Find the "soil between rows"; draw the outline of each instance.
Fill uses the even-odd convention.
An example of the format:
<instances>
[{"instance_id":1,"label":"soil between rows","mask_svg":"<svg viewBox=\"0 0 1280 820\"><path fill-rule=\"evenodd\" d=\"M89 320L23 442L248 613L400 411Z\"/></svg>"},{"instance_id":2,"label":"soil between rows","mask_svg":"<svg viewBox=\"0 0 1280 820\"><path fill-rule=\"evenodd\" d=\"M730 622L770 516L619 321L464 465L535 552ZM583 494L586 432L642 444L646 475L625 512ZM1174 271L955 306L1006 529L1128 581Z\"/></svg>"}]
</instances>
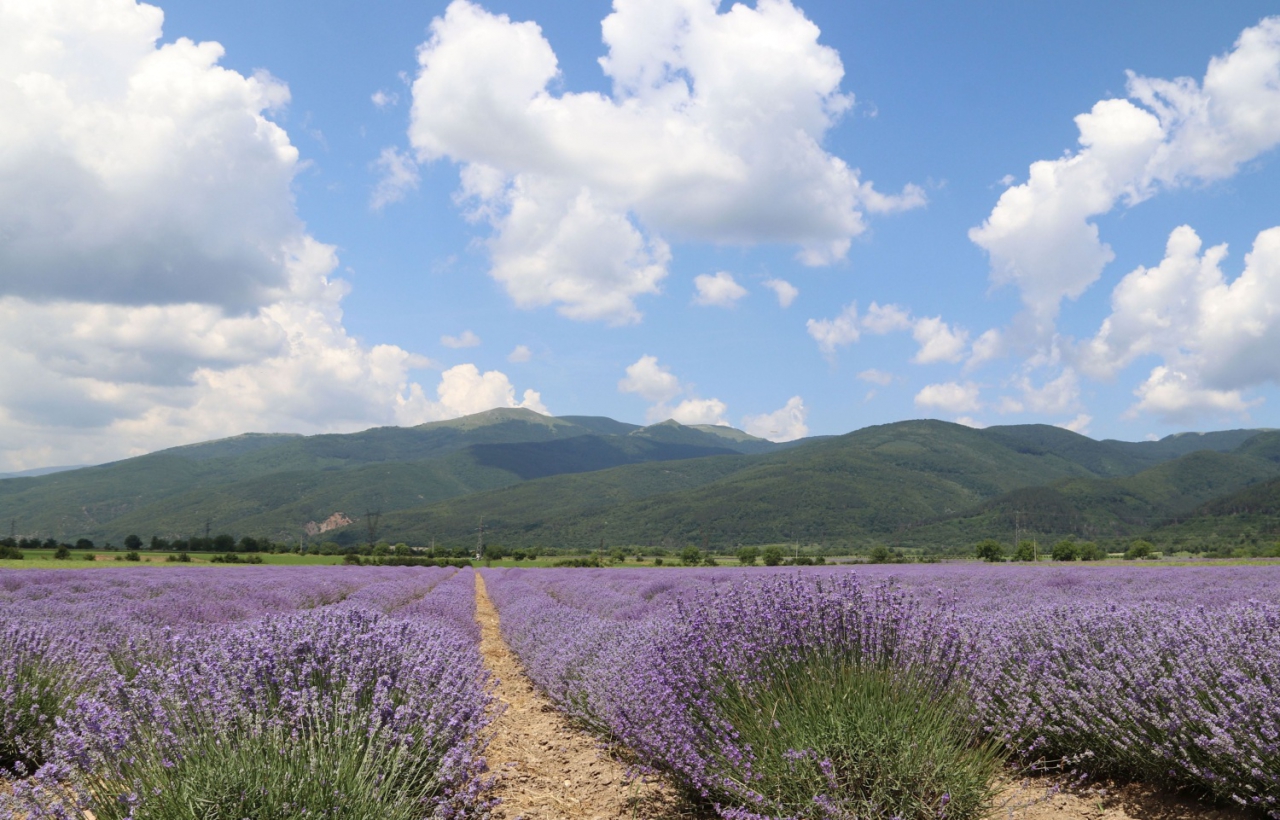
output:
<instances>
[{"instance_id":1,"label":"soil between rows","mask_svg":"<svg viewBox=\"0 0 1280 820\"><path fill-rule=\"evenodd\" d=\"M481 654L488 669L498 681L495 696L505 709L491 725L492 735L486 755L491 771L498 778L494 793L502 801L495 816L509 820L662 820L689 816L671 787L648 778L629 780L627 765L611 756L593 736L573 725L532 683L499 633L499 616L488 595L481 575L476 572L476 611L481 630Z\"/></svg>"}]
</instances>

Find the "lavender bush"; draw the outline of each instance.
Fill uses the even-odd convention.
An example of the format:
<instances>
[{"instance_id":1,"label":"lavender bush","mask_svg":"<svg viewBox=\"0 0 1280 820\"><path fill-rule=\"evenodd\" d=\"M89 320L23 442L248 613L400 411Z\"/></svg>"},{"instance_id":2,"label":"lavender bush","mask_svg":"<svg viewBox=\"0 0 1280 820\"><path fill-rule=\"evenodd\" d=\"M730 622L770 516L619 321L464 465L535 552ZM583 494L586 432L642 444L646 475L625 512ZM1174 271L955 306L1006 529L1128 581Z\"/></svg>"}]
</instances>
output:
<instances>
[{"instance_id":1,"label":"lavender bush","mask_svg":"<svg viewBox=\"0 0 1280 820\"><path fill-rule=\"evenodd\" d=\"M57 730L42 748L48 759L33 777L14 783L0 817L68 817L87 810L100 818L175 818L312 817L461 818L485 815L492 802L485 794L483 749L490 698L476 640L472 573L432 568L359 569L325 568L304 572L256 569L134 572L132 578L69 573L31 580L0 576L0 613L23 615L39 631L73 625L121 637L99 650L81 695L64 704ZM73 657L70 646L46 641L31 651L64 666ZM97 610L113 590L120 593L112 611ZM168 598L183 615L178 617L153 603ZM126 674L117 671L112 656L129 655ZM21 726L15 733L28 748L35 733Z\"/></svg>"}]
</instances>

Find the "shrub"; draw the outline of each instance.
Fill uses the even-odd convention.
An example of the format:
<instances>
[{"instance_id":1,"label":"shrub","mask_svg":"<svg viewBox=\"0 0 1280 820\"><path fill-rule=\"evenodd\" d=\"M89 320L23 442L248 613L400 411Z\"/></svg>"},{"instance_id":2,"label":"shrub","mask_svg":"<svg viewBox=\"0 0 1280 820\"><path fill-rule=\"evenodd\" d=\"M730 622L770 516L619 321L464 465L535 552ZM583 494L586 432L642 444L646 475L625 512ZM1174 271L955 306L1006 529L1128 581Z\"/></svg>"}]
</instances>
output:
<instances>
[{"instance_id":1,"label":"shrub","mask_svg":"<svg viewBox=\"0 0 1280 820\"><path fill-rule=\"evenodd\" d=\"M214 556L211 560L211 563L237 564L262 564L263 562L260 556L256 555L247 555L242 557L233 553ZM361 563L358 555L349 552L344 559L344 563L358 565Z\"/></svg>"},{"instance_id":2,"label":"shrub","mask_svg":"<svg viewBox=\"0 0 1280 820\"><path fill-rule=\"evenodd\" d=\"M0 559L15 560L24 560L24 555L16 546L0 545Z\"/></svg>"},{"instance_id":3,"label":"shrub","mask_svg":"<svg viewBox=\"0 0 1280 820\"><path fill-rule=\"evenodd\" d=\"M182 552L177 554L171 554L166 557L166 562L180 562L187 563L191 561L190 555L186 552Z\"/></svg>"},{"instance_id":4,"label":"shrub","mask_svg":"<svg viewBox=\"0 0 1280 820\"><path fill-rule=\"evenodd\" d=\"M137 551L132 551L132 550L125 553L122 560L133 562L138 562L141 560L140 555Z\"/></svg>"},{"instance_id":5,"label":"shrub","mask_svg":"<svg viewBox=\"0 0 1280 820\"><path fill-rule=\"evenodd\" d=\"M714 567L719 566L714 554L710 552L702 554L701 561L701 566Z\"/></svg>"},{"instance_id":6,"label":"shrub","mask_svg":"<svg viewBox=\"0 0 1280 820\"><path fill-rule=\"evenodd\" d=\"M1074 561L1080 559L1080 548L1073 540L1063 540L1055 544L1052 550L1051 556L1054 561Z\"/></svg>"},{"instance_id":7,"label":"shrub","mask_svg":"<svg viewBox=\"0 0 1280 820\"><path fill-rule=\"evenodd\" d=\"M358 566L362 565L362 559L357 553L347 553L343 559L343 564ZM239 563L238 559L230 561L226 563ZM217 563L222 556L212 559ZM235 556L226 556L234 559L235 559Z\"/></svg>"},{"instance_id":8,"label":"shrub","mask_svg":"<svg viewBox=\"0 0 1280 820\"><path fill-rule=\"evenodd\" d=\"M740 564L744 566L750 566L754 565L759 557L759 551L756 547L750 546L740 548L737 554L738 559Z\"/></svg>"},{"instance_id":9,"label":"shrub","mask_svg":"<svg viewBox=\"0 0 1280 820\"><path fill-rule=\"evenodd\" d=\"M1024 540L1018 544L1011 559L1016 562L1031 562L1035 560L1036 554L1035 543L1029 540Z\"/></svg>"},{"instance_id":10,"label":"shrub","mask_svg":"<svg viewBox=\"0 0 1280 820\"><path fill-rule=\"evenodd\" d=\"M53 558L57 560L69 560L71 556L70 550L67 545L63 544L58 546L54 553Z\"/></svg>"},{"instance_id":11,"label":"shrub","mask_svg":"<svg viewBox=\"0 0 1280 820\"><path fill-rule=\"evenodd\" d=\"M661 557L656 557L654 560L654 566L662 566L665 560Z\"/></svg>"},{"instance_id":12,"label":"shrub","mask_svg":"<svg viewBox=\"0 0 1280 820\"><path fill-rule=\"evenodd\" d=\"M438 624L410 624L357 610L275 618L231 630L222 637L176 636L168 641L165 664L143 665L132 680L77 700L64 717L52 762L35 780L51 794L64 794L102 820L143 820L331 817L403 819L485 817L489 804L480 792L486 707L485 677L473 644L456 629Z\"/></svg>"},{"instance_id":13,"label":"shrub","mask_svg":"<svg viewBox=\"0 0 1280 820\"><path fill-rule=\"evenodd\" d=\"M732 726L755 759L736 766L726 760L727 776L761 797L768 816L813 818L852 817L894 817L910 820L984 818L992 803L991 783L1003 763L995 742L980 740L966 704L951 688L940 693L933 684L895 669L852 663L839 656L819 656L773 672L767 685L750 688L730 683L717 699L720 715Z\"/></svg>"},{"instance_id":14,"label":"shrub","mask_svg":"<svg viewBox=\"0 0 1280 820\"><path fill-rule=\"evenodd\" d=\"M763 563L767 566L777 566L781 564L783 557L781 549L776 546L770 546L763 550L761 555Z\"/></svg>"},{"instance_id":15,"label":"shrub","mask_svg":"<svg viewBox=\"0 0 1280 820\"><path fill-rule=\"evenodd\" d=\"M1003 562L1005 559L1005 551L1003 546L997 541L993 539L987 539L976 545L976 554L979 559L988 562Z\"/></svg>"},{"instance_id":16,"label":"shrub","mask_svg":"<svg viewBox=\"0 0 1280 820\"><path fill-rule=\"evenodd\" d=\"M701 551L696 547L690 546L681 550L680 555L681 563L686 566L696 566L701 562L702 558Z\"/></svg>"}]
</instances>

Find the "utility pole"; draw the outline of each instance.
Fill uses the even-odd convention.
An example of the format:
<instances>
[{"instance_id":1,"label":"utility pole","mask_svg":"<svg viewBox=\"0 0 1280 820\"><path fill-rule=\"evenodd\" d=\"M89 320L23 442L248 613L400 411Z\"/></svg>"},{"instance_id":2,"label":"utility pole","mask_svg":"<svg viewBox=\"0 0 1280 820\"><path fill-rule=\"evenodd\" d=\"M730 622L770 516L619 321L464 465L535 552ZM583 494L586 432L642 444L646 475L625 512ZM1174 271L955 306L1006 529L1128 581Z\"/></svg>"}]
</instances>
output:
<instances>
[{"instance_id":1,"label":"utility pole","mask_svg":"<svg viewBox=\"0 0 1280 820\"><path fill-rule=\"evenodd\" d=\"M379 528L381 511L380 508L371 510L367 509L365 514L367 523L368 541L370 548L375 545Z\"/></svg>"},{"instance_id":2,"label":"utility pole","mask_svg":"<svg viewBox=\"0 0 1280 820\"><path fill-rule=\"evenodd\" d=\"M210 538L211 526L211 520L206 518L205 527L205 533L204 537L206 542L206 549L208 546L208 542Z\"/></svg>"},{"instance_id":3,"label":"utility pole","mask_svg":"<svg viewBox=\"0 0 1280 820\"><path fill-rule=\"evenodd\" d=\"M1015 523L1014 555L1016 555L1020 542L1020 521L1021 511L1014 511Z\"/></svg>"},{"instance_id":4,"label":"utility pole","mask_svg":"<svg viewBox=\"0 0 1280 820\"><path fill-rule=\"evenodd\" d=\"M482 516L479 523L478 532L477 550L475 558L478 561L482 559L483 555L483 535L484 531L483 518Z\"/></svg>"}]
</instances>

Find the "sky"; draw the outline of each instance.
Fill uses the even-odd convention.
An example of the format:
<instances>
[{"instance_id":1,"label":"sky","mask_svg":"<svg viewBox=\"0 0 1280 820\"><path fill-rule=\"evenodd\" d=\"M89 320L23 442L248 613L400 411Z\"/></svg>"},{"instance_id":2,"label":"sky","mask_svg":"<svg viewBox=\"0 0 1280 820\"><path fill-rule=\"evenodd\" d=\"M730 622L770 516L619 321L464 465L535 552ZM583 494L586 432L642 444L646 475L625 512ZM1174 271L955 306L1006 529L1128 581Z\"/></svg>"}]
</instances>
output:
<instances>
[{"instance_id":1,"label":"sky","mask_svg":"<svg viewBox=\"0 0 1280 820\"><path fill-rule=\"evenodd\" d=\"M244 432L341 432L446 419L499 406L650 422L726 424L778 441L918 417L980 426L1045 422L1101 438L1139 440L1189 430L1280 426L1280 11L1273 2L823 2L675 0L428 2L45 0L0 0L0 471L105 461Z\"/></svg>"}]
</instances>

